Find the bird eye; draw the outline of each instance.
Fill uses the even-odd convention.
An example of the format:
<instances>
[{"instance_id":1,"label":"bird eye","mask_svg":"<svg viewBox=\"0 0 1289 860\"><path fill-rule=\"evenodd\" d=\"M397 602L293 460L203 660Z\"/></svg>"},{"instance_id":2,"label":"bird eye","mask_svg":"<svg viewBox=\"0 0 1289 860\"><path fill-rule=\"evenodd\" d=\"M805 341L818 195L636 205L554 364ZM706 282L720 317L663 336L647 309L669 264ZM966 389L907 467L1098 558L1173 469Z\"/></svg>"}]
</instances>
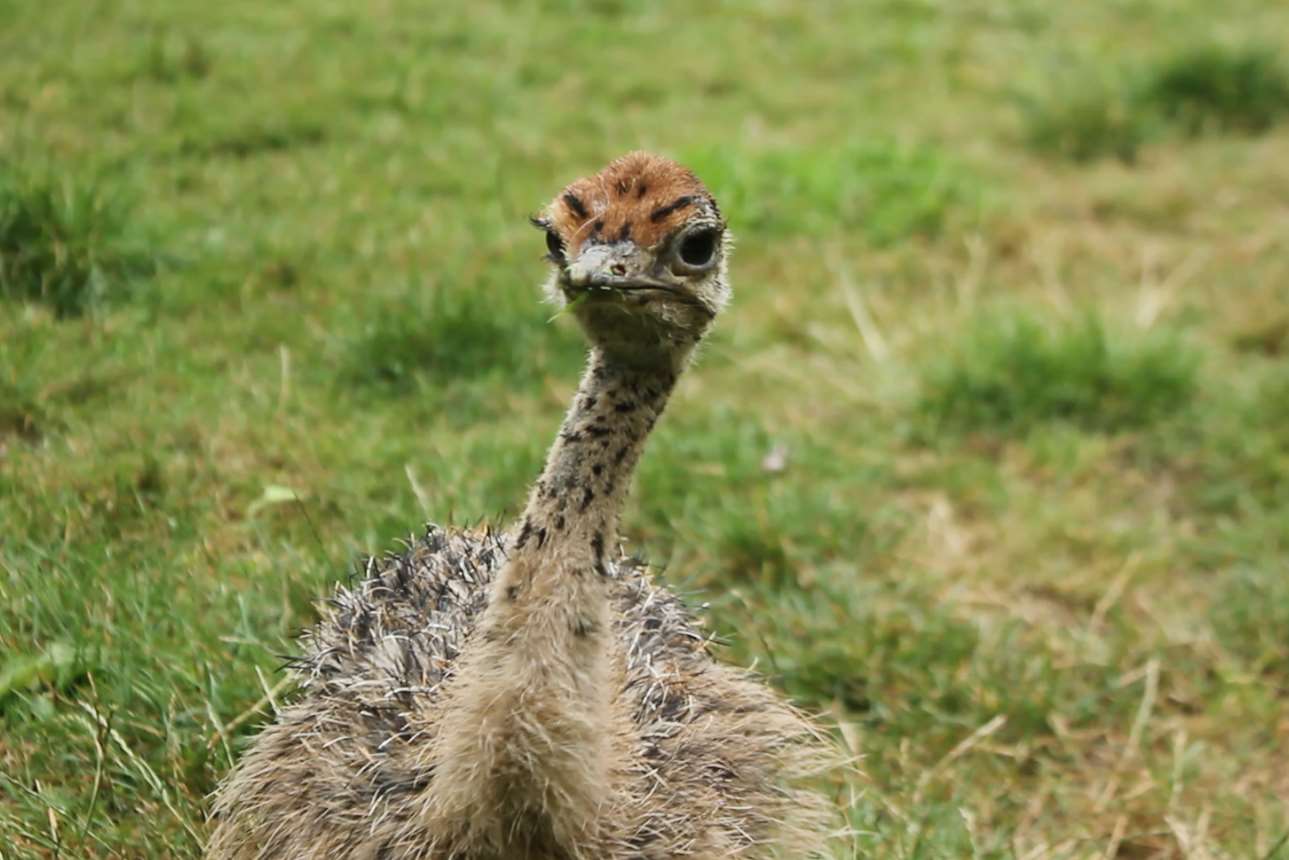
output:
<instances>
[{"instance_id":1,"label":"bird eye","mask_svg":"<svg viewBox=\"0 0 1289 860\"><path fill-rule=\"evenodd\" d=\"M546 244L548 251L548 258L555 263L562 264L564 260L564 243L557 233L549 229L546 233Z\"/></svg>"},{"instance_id":2,"label":"bird eye","mask_svg":"<svg viewBox=\"0 0 1289 860\"><path fill-rule=\"evenodd\" d=\"M685 236L682 240L678 251L680 259L685 265L692 267L705 267L711 263L715 254L719 238L718 230L708 228L696 231Z\"/></svg>"}]
</instances>

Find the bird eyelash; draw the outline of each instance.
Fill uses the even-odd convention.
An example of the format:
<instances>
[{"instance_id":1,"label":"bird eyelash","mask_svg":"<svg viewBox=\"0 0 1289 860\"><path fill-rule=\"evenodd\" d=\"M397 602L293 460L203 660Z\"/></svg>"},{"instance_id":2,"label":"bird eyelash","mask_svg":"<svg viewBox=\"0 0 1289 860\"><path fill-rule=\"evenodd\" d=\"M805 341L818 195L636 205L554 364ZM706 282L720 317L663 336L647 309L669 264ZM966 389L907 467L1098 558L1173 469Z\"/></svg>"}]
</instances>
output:
<instances>
[{"instance_id":1,"label":"bird eyelash","mask_svg":"<svg viewBox=\"0 0 1289 860\"><path fill-rule=\"evenodd\" d=\"M533 226L545 232L548 252L541 259L556 265L562 266L566 264L565 255L566 246L562 238L555 232L552 222L547 218L533 216L528 219Z\"/></svg>"},{"instance_id":2,"label":"bird eyelash","mask_svg":"<svg viewBox=\"0 0 1289 860\"><path fill-rule=\"evenodd\" d=\"M546 233L546 239L548 251L544 258L559 265L564 265L565 261L565 244L561 237L552 230L548 229Z\"/></svg>"}]
</instances>

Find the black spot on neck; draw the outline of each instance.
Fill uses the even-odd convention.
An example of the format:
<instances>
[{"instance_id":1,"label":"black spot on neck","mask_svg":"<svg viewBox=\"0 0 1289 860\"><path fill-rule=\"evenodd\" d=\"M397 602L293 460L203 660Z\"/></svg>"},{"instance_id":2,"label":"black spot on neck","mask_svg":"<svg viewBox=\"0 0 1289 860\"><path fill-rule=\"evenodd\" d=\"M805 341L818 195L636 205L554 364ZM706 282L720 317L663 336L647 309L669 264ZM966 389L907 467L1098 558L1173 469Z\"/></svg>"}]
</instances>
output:
<instances>
[{"instance_id":1,"label":"black spot on neck","mask_svg":"<svg viewBox=\"0 0 1289 860\"><path fill-rule=\"evenodd\" d=\"M592 537L591 544L594 555L595 563L598 572L603 576L608 573L604 564L604 538L602 533L597 532Z\"/></svg>"}]
</instances>

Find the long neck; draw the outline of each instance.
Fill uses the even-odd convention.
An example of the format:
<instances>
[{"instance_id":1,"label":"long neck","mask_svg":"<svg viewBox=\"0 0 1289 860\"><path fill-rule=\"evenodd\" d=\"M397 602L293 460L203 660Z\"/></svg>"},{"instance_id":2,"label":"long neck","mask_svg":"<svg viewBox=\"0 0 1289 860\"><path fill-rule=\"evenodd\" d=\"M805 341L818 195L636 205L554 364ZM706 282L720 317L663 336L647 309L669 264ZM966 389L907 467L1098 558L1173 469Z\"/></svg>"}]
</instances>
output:
<instances>
[{"instance_id":1,"label":"long neck","mask_svg":"<svg viewBox=\"0 0 1289 860\"><path fill-rule=\"evenodd\" d=\"M469 856L585 856L580 849L602 823L599 809L612 790L612 779L627 768L615 743L615 691L620 689L610 608L611 559L616 549L618 519L629 482L647 436L665 406L683 360L666 368L635 369L593 350L585 376L521 518L511 534L508 556L493 582L491 600L458 665L457 677L443 705L436 755L436 795L429 812L447 828L464 828L461 838L476 845ZM560 851L520 852L514 845L526 839L555 841Z\"/></svg>"},{"instance_id":2,"label":"long neck","mask_svg":"<svg viewBox=\"0 0 1289 860\"><path fill-rule=\"evenodd\" d=\"M616 548L619 518L632 475L648 436L662 412L676 382L677 372L672 366L637 368L619 365L597 350L592 352L585 375L547 459L544 470L532 489L512 546L512 552L544 556L548 548L569 562L586 554L598 573L603 573L604 556Z\"/></svg>"}]
</instances>

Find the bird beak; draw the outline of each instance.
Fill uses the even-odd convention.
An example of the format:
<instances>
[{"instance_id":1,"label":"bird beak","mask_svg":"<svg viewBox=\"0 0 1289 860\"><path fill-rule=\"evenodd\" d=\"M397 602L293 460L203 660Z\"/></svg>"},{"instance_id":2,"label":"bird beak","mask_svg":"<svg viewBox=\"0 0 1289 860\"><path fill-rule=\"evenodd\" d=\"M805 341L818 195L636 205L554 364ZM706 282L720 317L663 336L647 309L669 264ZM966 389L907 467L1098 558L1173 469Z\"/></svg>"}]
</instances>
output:
<instances>
[{"instance_id":1,"label":"bird beak","mask_svg":"<svg viewBox=\"0 0 1289 860\"><path fill-rule=\"evenodd\" d=\"M671 285L648 272L649 258L633 241L623 241L610 244L593 244L585 246L576 259L569 264L565 271L568 287L578 292L599 288L608 290L647 287L667 288Z\"/></svg>"}]
</instances>

